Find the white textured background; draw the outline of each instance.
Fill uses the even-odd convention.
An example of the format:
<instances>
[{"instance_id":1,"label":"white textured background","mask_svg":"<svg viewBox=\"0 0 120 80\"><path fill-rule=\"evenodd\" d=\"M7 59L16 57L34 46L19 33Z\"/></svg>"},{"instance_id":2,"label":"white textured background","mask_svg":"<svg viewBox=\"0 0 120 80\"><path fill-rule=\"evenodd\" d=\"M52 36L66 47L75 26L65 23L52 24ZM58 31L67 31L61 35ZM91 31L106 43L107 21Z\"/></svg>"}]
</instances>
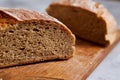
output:
<instances>
[{"instance_id":1,"label":"white textured background","mask_svg":"<svg viewBox=\"0 0 120 80\"><path fill-rule=\"evenodd\" d=\"M103 61L94 71L88 78L87 80L120 80L120 42L110 53ZM48 3L52 3L50 2L54 0L0 0L0 6L3 7L21 8L24 8L34 10L41 11L39 12L45 13L45 8L50 4ZM114 15L117 21L119 26L120 26L120 0L96 0L94 1L98 1L106 6L110 12Z\"/></svg>"}]
</instances>

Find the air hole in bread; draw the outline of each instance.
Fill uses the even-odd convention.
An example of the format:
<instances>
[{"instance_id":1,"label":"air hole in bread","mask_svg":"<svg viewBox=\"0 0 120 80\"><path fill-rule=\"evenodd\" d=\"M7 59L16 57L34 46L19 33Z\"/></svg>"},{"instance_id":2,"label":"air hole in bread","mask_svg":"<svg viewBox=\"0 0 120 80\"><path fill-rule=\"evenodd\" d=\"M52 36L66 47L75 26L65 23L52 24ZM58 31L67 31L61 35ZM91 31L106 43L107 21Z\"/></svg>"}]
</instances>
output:
<instances>
[{"instance_id":1,"label":"air hole in bread","mask_svg":"<svg viewBox=\"0 0 120 80\"><path fill-rule=\"evenodd\" d=\"M9 33L14 33L14 31L12 30L10 30Z\"/></svg>"},{"instance_id":2,"label":"air hole in bread","mask_svg":"<svg viewBox=\"0 0 120 80\"><path fill-rule=\"evenodd\" d=\"M57 30L57 28L52 28L55 30Z\"/></svg>"},{"instance_id":3,"label":"air hole in bread","mask_svg":"<svg viewBox=\"0 0 120 80\"><path fill-rule=\"evenodd\" d=\"M49 27L44 28L47 29L49 29Z\"/></svg>"},{"instance_id":4,"label":"air hole in bread","mask_svg":"<svg viewBox=\"0 0 120 80\"><path fill-rule=\"evenodd\" d=\"M8 53L10 51L5 51L5 53Z\"/></svg>"},{"instance_id":5,"label":"air hole in bread","mask_svg":"<svg viewBox=\"0 0 120 80\"><path fill-rule=\"evenodd\" d=\"M31 30L27 28L26 28L27 31Z\"/></svg>"},{"instance_id":6,"label":"air hole in bread","mask_svg":"<svg viewBox=\"0 0 120 80\"><path fill-rule=\"evenodd\" d=\"M33 31L38 32L39 32L39 29L35 28L34 27Z\"/></svg>"},{"instance_id":7,"label":"air hole in bread","mask_svg":"<svg viewBox=\"0 0 120 80\"><path fill-rule=\"evenodd\" d=\"M41 42L38 42L38 44L41 44Z\"/></svg>"},{"instance_id":8,"label":"air hole in bread","mask_svg":"<svg viewBox=\"0 0 120 80\"><path fill-rule=\"evenodd\" d=\"M3 34L2 37L4 38L6 35Z\"/></svg>"},{"instance_id":9,"label":"air hole in bread","mask_svg":"<svg viewBox=\"0 0 120 80\"><path fill-rule=\"evenodd\" d=\"M19 50L25 50L24 46L23 48L19 48Z\"/></svg>"},{"instance_id":10,"label":"air hole in bread","mask_svg":"<svg viewBox=\"0 0 120 80\"><path fill-rule=\"evenodd\" d=\"M16 46L16 44L11 45L14 46Z\"/></svg>"}]
</instances>

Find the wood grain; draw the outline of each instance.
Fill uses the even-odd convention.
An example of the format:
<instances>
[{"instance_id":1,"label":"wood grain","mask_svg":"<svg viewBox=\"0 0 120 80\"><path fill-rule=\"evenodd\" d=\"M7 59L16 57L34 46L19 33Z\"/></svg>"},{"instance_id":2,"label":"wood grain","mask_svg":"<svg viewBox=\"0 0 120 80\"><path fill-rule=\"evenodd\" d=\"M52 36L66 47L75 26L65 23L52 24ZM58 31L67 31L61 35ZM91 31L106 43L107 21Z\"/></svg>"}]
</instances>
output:
<instances>
[{"instance_id":1,"label":"wood grain","mask_svg":"<svg viewBox=\"0 0 120 80\"><path fill-rule=\"evenodd\" d=\"M77 41L76 47L76 51L74 55L71 59L67 60L59 61L54 61L39 63L27 65L22 66L18 66L9 68L0 69L0 79L5 80L85 80L90 74L97 66L100 63L116 44L117 43L119 42L120 38L120 31L119 31L114 34L116 34L116 38L112 43L112 44L107 47L98 46L94 44L81 40Z\"/></svg>"}]
</instances>

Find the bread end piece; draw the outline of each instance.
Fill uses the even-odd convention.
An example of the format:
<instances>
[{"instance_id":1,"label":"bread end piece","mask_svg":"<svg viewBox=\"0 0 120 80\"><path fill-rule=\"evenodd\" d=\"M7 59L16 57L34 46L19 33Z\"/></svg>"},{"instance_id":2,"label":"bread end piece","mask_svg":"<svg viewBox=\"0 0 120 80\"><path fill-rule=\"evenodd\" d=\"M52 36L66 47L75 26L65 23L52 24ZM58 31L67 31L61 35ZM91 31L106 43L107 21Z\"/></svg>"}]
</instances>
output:
<instances>
[{"instance_id":1,"label":"bread end piece","mask_svg":"<svg viewBox=\"0 0 120 80\"><path fill-rule=\"evenodd\" d=\"M93 42L101 45L106 46L111 43L111 42L110 38L106 37L110 34L115 33L118 28L117 29L117 24L114 18L104 6L98 3L91 0L56 0L58 1L54 2L51 4L49 6L46 10L48 14L56 18L62 22L66 25L67 25L69 29L71 29L72 32L77 36L82 39L86 39L85 40Z\"/></svg>"}]
</instances>

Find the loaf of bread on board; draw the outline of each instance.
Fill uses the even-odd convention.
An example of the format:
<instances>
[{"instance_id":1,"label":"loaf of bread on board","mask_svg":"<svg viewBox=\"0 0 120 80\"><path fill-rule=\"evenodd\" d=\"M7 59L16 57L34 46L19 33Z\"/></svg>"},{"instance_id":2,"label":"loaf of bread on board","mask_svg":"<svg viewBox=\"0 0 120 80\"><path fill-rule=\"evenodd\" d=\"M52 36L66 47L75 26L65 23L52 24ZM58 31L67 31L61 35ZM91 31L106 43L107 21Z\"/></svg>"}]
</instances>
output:
<instances>
[{"instance_id":1,"label":"loaf of bread on board","mask_svg":"<svg viewBox=\"0 0 120 80\"><path fill-rule=\"evenodd\" d=\"M91 0L56 0L56 1L49 5L49 7L47 9L48 14L56 18L65 24L75 34L80 38L102 45L107 45L111 43L115 38L116 37L111 36L117 29L117 24L114 18L103 5L100 4Z\"/></svg>"}]
</instances>

